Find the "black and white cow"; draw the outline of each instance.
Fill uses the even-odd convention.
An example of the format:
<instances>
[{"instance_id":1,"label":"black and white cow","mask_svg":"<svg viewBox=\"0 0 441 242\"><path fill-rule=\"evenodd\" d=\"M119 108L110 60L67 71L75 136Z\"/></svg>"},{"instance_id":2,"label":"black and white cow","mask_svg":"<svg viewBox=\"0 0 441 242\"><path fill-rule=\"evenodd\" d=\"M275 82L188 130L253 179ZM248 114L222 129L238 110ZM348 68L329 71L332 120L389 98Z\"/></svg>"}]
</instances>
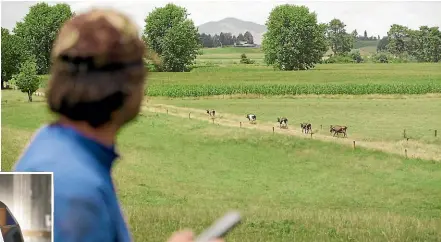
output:
<instances>
[{"instance_id":1,"label":"black and white cow","mask_svg":"<svg viewBox=\"0 0 441 242\"><path fill-rule=\"evenodd\" d=\"M247 114L246 118L251 122L254 123L256 120L256 115L252 114Z\"/></svg>"},{"instance_id":2,"label":"black and white cow","mask_svg":"<svg viewBox=\"0 0 441 242\"><path fill-rule=\"evenodd\" d=\"M306 133L306 134L310 132L311 130L312 132L312 125L309 123L301 123L302 133Z\"/></svg>"},{"instance_id":3,"label":"black and white cow","mask_svg":"<svg viewBox=\"0 0 441 242\"><path fill-rule=\"evenodd\" d=\"M287 128L287 124L288 120L286 117L278 117L277 120L278 124L279 122L279 127L282 128Z\"/></svg>"},{"instance_id":4,"label":"black and white cow","mask_svg":"<svg viewBox=\"0 0 441 242\"><path fill-rule=\"evenodd\" d=\"M213 117L215 116L215 110L206 110L207 114L208 114Z\"/></svg>"}]
</instances>

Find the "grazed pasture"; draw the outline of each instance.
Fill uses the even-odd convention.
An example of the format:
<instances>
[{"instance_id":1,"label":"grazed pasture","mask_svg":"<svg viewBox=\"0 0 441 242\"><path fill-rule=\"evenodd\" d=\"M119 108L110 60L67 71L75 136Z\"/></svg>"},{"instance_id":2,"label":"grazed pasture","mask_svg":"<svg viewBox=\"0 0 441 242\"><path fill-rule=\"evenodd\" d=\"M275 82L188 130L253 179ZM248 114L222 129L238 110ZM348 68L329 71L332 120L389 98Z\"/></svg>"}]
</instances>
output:
<instances>
[{"instance_id":1,"label":"grazed pasture","mask_svg":"<svg viewBox=\"0 0 441 242\"><path fill-rule=\"evenodd\" d=\"M439 241L441 237L439 229L441 225L439 201L441 197L441 163L409 159L385 153L360 149L354 151L349 147L313 140L308 140L246 129L229 128L191 119L186 119L144 111L137 121L124 130L119 136L119 148L123 155L114 171L118 191L136 241L143 241L146 237L151 241L164 241L172 231L189 226L199 232L214 219L230 208L240 209L244 213L245 221L227 237L228 241ZM14 91L2 91L2 169L9 170L34 131L51 118L41 97L37 97L35 103L27 103L25 94Z\"/></svg>"},{"instance_id":2,"label":"grazed pasture","mask_svg":"<svg viewBox=\"0 0 441 242\"><path fill-rule=\"evenodd\" d=\"M426 96L393 98L361 96L363 97L353 96L349 98L344 96L327 98L318 96L313 97L309 96L298 97L251 99L244 97L237 99L192 99L169 99L151 98L149 103L161 103L201 109L215 109L218 114L229 113L243 116L247 113L255 113L261 122L268 122L276 124L276 117L283 115L289 118L289 127L300 130L300 122L309 122L313 124L313 129L320 133L329 134L329 125L348 125L350 137L356 140L373 141L389 141L394 142L403 140L403 133L406 128L406 137L427 144L436 144L441 145L441 137L435 137L435 130L441 131L441 95Z\"/></svg>"},{"instance_id":3,"label":"grazed pasture","mask_svg":"<svg viewBox=\"0 0 441 242\"><path fill-rule=\"evenodd\" d=\"M238 128L243 127L269 132L274 132L292 136L292 135L304 138L312 138L329 142L336 142L343 145L367 148L400 155L406 157L412 157L436 161L441 161L440 138L436 129L426 129L416 126L409 126L409 129L399 130L399 125L403 125L403 123L393 123L392 119L384 122L380 118L378 123L365 122L361 119L355 119L356 123L348 123L347 120L353 121L354 114L345 116L339 116L339 121L332 123L322 124L314 123L306 119L282 114L288 118L288 129L279 129L275 118L282 115L270 110L282 110L287 111L287 109L267 109L257 108L255 112L226 112L225 110L234 110L235 104L242 103L250 100L241 100L238 102L231 100L223 102L228 109L215 109L217 117L213 122L215 124ZM192 118L212 122L210 117L207 116L203 108L194 108L193 105L198 103L187 100L182 102L159 100L150 100L147 109L154 112L167 113L171 115L187 118ZM340 138L338 134L335 138L330 132L330 125L343 125L349 127L349 136ZM300 124L306 121L313 124L313 136L307 135L301 133ZM248 125L248 121L244 115L249 113L256 114L260 118L255 125ZM336 120L334 115L339 112L326 112L326 111L313 118L320 117L331 120ZM249 105L255 108L256 98ZM159 103L170 103L182 106L167 105ZM430 124L439 126L439 122L435 121ZM273 112L269 116L268 112ZM346 123L341 121L346 119ZM307 113L305 117L311 114ZM320 116L324 114L328 116ZM390 126L390 130L386 129Z\"/></svg>"},{"instance_id":4,"label":"grazed pasture","mask_svg":"<svg viewBox=\"0 0 441 242\"><path fill-rule=\"evenodd\" d=\"M244 53L249 58L257 62L256 64L264 64L264 54L261 48L255 48L225 47L223 48L207 48L202 50L200 55L197 58L196 62L199 63L224 64L239 64L240 55ZM354 50L359 50L362 56L368 56L376 53L377 41L357 41L354 45ZM325 56L332 54L332 50L325 53Z\"/></svg>"},{"instance_id":5,"label":"grazed pasture","mask_svg":"<svg viewBox=\"0 0 441 242\"><path fill-rule=\"evenodd\" d=\"M230 64L239 59L243 49L233 53L231 48L206 50L198 59L198 67L187 73L149 73L147 99L139 119L121 132L118 144L123 156L114 171L118 191L136 241L164 241L175 229L191 227L199 232L228 209L238 209L244 212L245 222L227 237L227 241L441 241L441 206L441 162L430 159L440 156L440 137L434 137L434 129L441 130L441 64L345 64L319 65L313 70L298 72L279 72L258 62L254 65ZM34 131L53 117L48 113L43 97L35 97L35 102L27 104L25 95L17 91L2 91L2 170L10 170ZM326 137L309 139L280 133L296 130L301 136L300 122L312 122L314 135ZM349 125L348 139L328 137L330 124ZM353 140L382 146L384 152L359 148L353 150L350 144ZM239 121L247 122L246 113L257 114L257 124L253 127L239 128ZM400 152L404 148L424 154L424 159L405 158ZM277 129L276 118L283 115L289 119L287 131ZM245 53L252 59L264 58L256 49L247 49ZM213 124L203 111L214 108L218 117ZM173 105L180 112L166 114L164 110L158 111L157 106L169 107ZM200 111L201 118L188 118L189 109ZM408 141L402 138L403 129L407 130ZM325 142L328 138L343 142ZM226 63L216 64L217 57ZM272 126L276 127L275 134L269 131Z\"/></svg>"}]
</instances>

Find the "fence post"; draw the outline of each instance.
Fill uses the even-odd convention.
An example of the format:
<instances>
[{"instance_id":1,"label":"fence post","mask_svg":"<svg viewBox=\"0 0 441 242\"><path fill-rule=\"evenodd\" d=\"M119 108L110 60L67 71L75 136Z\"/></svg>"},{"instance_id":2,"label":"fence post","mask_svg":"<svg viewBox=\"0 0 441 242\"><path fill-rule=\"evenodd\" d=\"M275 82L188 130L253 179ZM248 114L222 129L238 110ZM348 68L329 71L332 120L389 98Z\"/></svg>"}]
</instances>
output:
<instances>
[{"instance_id":1,"label":"fence post","mask_svg":"<svg viewBox=\"0 0 441 242\"><path fill-rule=\"evenodd\" d=\"M273 128L272 126L273 133L274 135L275 130L274 126Z\"/></svg>"},{"instance_id":2,"label":"fence post","mask_svg":"<svg viewBox=\"0 0 441 242\"><path fill-rule=\"evenodd\" d=\"M356 147L355 143L355 139L353 142L353 149L355 150Z\"/></svg>"},{"instance_id":3,"label":"fence post","mask_svg":"<svg viewBox=\"0 0 441 242\"><path fill-rule=\"evenodd\" d=\"M403 132L403 138L406 138L406 129L404 129Z\"/></svg>"},{"instance_id":4,"label":"fence post","mask_svg":"<svg viewBox=\"0 0 441 242\"><path fill-rule=\"evenodd\" d=\"M405 154L406 160L408 158L407 149L405 149Z\"/></svg>"},{"instance_id":5,"label":"fence post","mask_svg":"<svg viewBox=\"0 0 441 242\"><path fill-rule=\"evenodd\" d=\"M240 129L242 126L242 122L240 122Z\"/></svg>"},{"instance_id":6,"label":"fence post","mask_svg":"<svg viewBox=\"0 0 441 242\"><path fill-rule=\"evenodd\" d=\"M434 131L434 136L437 137L437 130Z\"/></svg>"},{"instance_id":7,"label":"fence post","mask_svg":"<svg viewBox=\"0 0 441 242\"><path fill-rule=\"evenodd\" d=\"M191 111L188 116L190 120L191 116Z\"/></svg>"},{"instance_id":8,"label":"fence post","mask_svg":"<svg viewBox=\"0 0 441 242\"><path fill-rule=\"evenodd\" d=\"M167 115L169 112L167 108L167 110Z\"/></svg>"}]
</instances>

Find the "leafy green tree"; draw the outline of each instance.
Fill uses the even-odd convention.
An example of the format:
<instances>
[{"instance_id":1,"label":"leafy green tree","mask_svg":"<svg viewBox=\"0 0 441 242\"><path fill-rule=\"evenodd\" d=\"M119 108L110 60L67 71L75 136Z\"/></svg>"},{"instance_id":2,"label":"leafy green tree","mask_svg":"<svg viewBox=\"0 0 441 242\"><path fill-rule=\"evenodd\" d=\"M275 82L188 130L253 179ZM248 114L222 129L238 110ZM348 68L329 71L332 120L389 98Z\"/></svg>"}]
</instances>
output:
<instances>
[{"instance_id":1,"label":"leafy green tree","mask_svg":"<svg viewBox=\"0 0 441 242\"><path fill-rule=\"evenodd\" d=\"M349 53L349 57L351 57L354 62L359 63L363 62L363 59L361 55L359 50L354 50Z\"/></svg>"},{"instance_id":2,"label":"leafy green tree","mask_svg":"<svg viewBox=\"0 0 441 242\"><path fill-rule=\"evenodd\" d=\"M10 51L9 53L5 53L6 48L8 39L10 38L9 30L2 27L1 30L1 48L2 52L1 57L1 89L4 89L4 82L8 81L12 76L14 74L9 70L13 68L11 68L11 62L6 61L11 58L10 57Z\"/></svg>"},{"instance_id":3,"label":"leafy green tree","mask_svg":"<svg viewBox=\"0 0 441 242\"><path fill-rule=\"evenodd\" d=\"M165 35L161 46L162 50L162 59L163 69L166 71L171 71L175 72L180 71L186 71L186 68L193 63L197 56L199 48L199 43L197 35L197 30L191 20L186 20L186 21L179 23L168 30Z\"/></svg>"},{"instance_id":4,"label":"leafy green tree","mask_svg":"<svg viewBox=\"0 0 441 242\"><path fill-rule=\"evenodd\" d=\"M389 42L388 39L388 37L384 37L382 38L381 38L377 45L377 52L387 51L387 46Z\"/></svg>"},{"instance_id":5,"label":"leafy green tree","mask_svg":"<svg viewBox=\"0 0 441 242\"><path fill-rule=\"evenodd\" d=\"M388 32L388 40L389 42L387 46L388 51L393 54L398 56L403 55L407 50L408 52L408 47L406 43L407 42L409 41L409 30L407 27L395 24L393 24Z\"/></svg>"},{"instance_id":6,"label":"leafy green tree","mask_svg":"<svg viewBox=\"0 0 441 242\"><path fill-rule=\"evenodd\" d=\"M250 58L247 57L245 53L241 54L241 56L240 63L243 64L254 64L255 62L255 61L250 59Z\"/></svg>"},{"instance_id":7,"label":"leafy green tree","mask_svg":"<svg viewBox=\"0 0 441 242\"><path fill-rule=\"evenodd\" d=\"M222 48L223 44L224 46L226 42L226 37L224 33L222 31L219 35L219 41Z\"/></svg>"},{"instance_id":8,"label":"leafy green tree","mask_svg":"<svg viewBox=\"0 0 441 242\"><path fill-rule=\"evenodd\" d=\"M441 62L441 34L440 27L436 26L434 27L430 27L428 36L429 34L430 50L427 52L429 52L431 57L430 60L430 61L435 62Z\"/></svg>"},{"instance_id":9,"label":"leafy green tree","mask_svg":"<svg viewBox=\"0 0 441 242\"><path fill-rule=\"evenodd\" d=\"M237 43L238 43L242 41L246 41L246 40L243 34L241 33L240 33L237 38Z\"/></svg>"},{"instance_id":10,"label":"leafy green tree","mask_svg":"<svg viewBox=\"0 0 441 242\"><path fill-rule=\"evenodd\" d=\"M378 52L372 56L372 61L375 63L389 63L389 58L387 53L385 52Z\"/></svg>"},{"instance_id":11,"label":"leafy green tree","mask_svg":"<svg viewBox=\"0 0 441 242\"><path fill-rule=\"evenodd\" d=\"M265 61L268 65L272 65L276 68L283 70L306 70L314 67L315 64L320 62L324 54L327 50L327 44L325 34L327 25L317 23L317 16L313 11L312 14L306 6L298 6L286 4L275 7L271 12L266 24L268 29L264 36L262 45L265 56Z\"/></svg>"},{"instance_id":12,"label":"leafy green tree","mask_svg":"<svg viewBox=\"0 0 441 242\"><path fill-rule=\"evenodd\" d=\"M345 55L349 53L353 47L354 41L354 36L353 36L355 33L350 34L346 32L345 28L346 26L341 20L337 19L332 19L328 25L327 32L327 36L331 49L334 53L336 55Z\"/></svg>"},{"instance_id":13,"label":"leafy green tree","mask_svg":"<svg viewBox=\"0 0 441 242\"><path fill-rule=\"evenodd\" d=\"M420 62L437 62L441 60L440 56L441 48L441 34L438 27L434 27L430 28L427 26L422 26L417 30L408 30L408 35L410 39L407 44L409 54L413 56Z\"/></svg>"},{"instance_id":14,"label":"leafy green tree","mask_svg":"<svg viewBox=\"0 0 441 242\"><path fill-rule=\"evenodd\" d=\"M144 38L147 42L149 47L153 49L162 59L163 71L185 71L192 62L194 62L200 47L198 31L192 20L188 19L188 14L185 8L170 3L165 6L160 8L156 8L146 17L145 21L146 25L144 31Z\"/></svg>"},{"instance_id":15,"label":"leafy green tree","mask_svg":"<svg viewBox=\"0 0 441 242\"><path fill-rule=\"evenodd\" d=\"M200 42L203 47L212 48L213 46L213 38L209 33L208 35L204 33L203 33L199 35Z\"/></svg>"},{"instance_id":16,"label":"leafy green tree","mask_svg":"<svg viewBox=\"0 0 441 242\"><path fill-rule=\"evenodd\" d=\"M233 35L230 33L224 33L225 41L226 42L222 44L224 45L233 45L234 43L233 39Z\"/></svg>"},{"instance_id":17,"label":"leafy green tree","mask_svg":"<svg viewBox=\"0 0 441 242\"><path fill-rule=\"evenodd\" d=\"M10 80L8 80L8 82L10 86L10 88L17 89L17 83L16 79L18 75L19 74L16 74L12 75L12 76Z\"/></svg>"},{"instance_id":18,"label":"leafy green tree","mask_svg":"<svg viewBox=\"0 0 441 242\"><path fill-rule=\"evenodd\" d=\"M246 40L248 44L254 44L254 42L253 35L248 31L246 31L244 35L245 42Z\"/></svg>"},{"instance_id":19,"label":"leafy green tree","mask_svg":"<svg viewBox=\"0 0 441 242\"><path fill-rule=\"evenodd\" d=\"M406 44L406 49L408 53L416 58L418 62L424 62L428 61L427 58L430 54L426 52L429 50L430 44L428 40L428 27L426 26L422 26L421 25L420 30L416 30L408 29L407 32L407 36L408 38L405 44Z\"/></svg>"},{"instance_id":20,"label":"leafy green tree","mask_svg":"<svg viewBox=\"0 0 441 242\"><path fill-rule=\"evenodd\" d=\"M50 63L50 55L54 41L62 24L73 16L69 4L57 4L53 6L50 6L46 3L37 3L31 7L28 14L24 18L22 22L18 22L13 32L24 41L24 45L29 53L30 54L36 56L37 72L39 74L48 74Z\"/></svg>"},{"instance_id":21,"label":"leafy green tree","mask_svg":"<svg viewBox=\"0 0 441 242\"><path fill-rule=\"evenodd\" d=\"M388 33L389 44L387 46L388 51L394 55L399 57L402 59L406 57L410 58L412 60L416 60L420 62L439 62L441 59L441 33L438 27L421 26L418 30L413 30L404 26L393 24Z\"/></svg>"},{"instance_id":22,"label":"leafy green tree","mask_svg":"<svg viewBox=\"0 0 441 242\"><path fill-rule=\"evenodd\" d=\"M32 96L35 91L37 91L40 85L41 80L39 76L37 75L37 71L36 58L32 56L31 56L25 61L24 61L20 68L20 70L19 74L14 76L15 81L15 84L19 90L25 93L27 93L29 102L32 102Z\"/></svg>"},{"instance_id":23,"label":"leafy green tree","mask_svg":"<svg viewBox=\"0 0 441 242\"><path fill-rule=\"evenodd\" d=\"M351 34L353 35L354 39L357 39L358 37L358 33L356 29L354 30L353 30Z\"/></svg>"},{"instance_id":24,"label":"leafy green tree","mask_svg":"<svg viewBox=\"0 0 441 242\"><path fill-rule=\"evenodd\" d=\"M13 75L19 73L20 63L24 54L24 52L21 38L15 35L9 33L9 29L1 28L1 48L2 52L1 57L1 88L4 89L4 82L9 81Z\"/></svg>"},{"instance_id":25,"label":"leafy green tree","mask_svg":"<svg viewBox=\"0 0 441 242\"><path fill-rule=\"evenodd\" d=\"M216 34L212 37L212 43L213 47L217 47L221 46L220 35Z\"/></svg>"}]
</instances>

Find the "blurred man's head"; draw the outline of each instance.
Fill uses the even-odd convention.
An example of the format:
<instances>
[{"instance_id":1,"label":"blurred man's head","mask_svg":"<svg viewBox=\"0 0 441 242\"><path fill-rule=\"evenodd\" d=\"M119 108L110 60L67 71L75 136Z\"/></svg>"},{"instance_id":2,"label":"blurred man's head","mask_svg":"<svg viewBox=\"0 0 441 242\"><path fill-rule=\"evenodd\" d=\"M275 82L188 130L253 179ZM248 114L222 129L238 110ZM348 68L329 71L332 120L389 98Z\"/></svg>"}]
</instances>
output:
<instances>
[{"instance_id":1,"label":"blurred man's head","mask_svg":"<svg viewBox=\"0 0 441 242\"><path fill-rule=\"evenodd\" d=\"M84 122L94 128L98 128L109 125L120 127L137 116L139 111L144 92L144 81L147 74L143 64L143 58L145 49L143 41L140 39L136 25L132 21L122 14L111 10L93 10L86 13L78 15L66 22L61 29L53 47L51 76L47 93L47 99L50 109L54 112L71 121Z\"/></svg>"}]
</instances>

